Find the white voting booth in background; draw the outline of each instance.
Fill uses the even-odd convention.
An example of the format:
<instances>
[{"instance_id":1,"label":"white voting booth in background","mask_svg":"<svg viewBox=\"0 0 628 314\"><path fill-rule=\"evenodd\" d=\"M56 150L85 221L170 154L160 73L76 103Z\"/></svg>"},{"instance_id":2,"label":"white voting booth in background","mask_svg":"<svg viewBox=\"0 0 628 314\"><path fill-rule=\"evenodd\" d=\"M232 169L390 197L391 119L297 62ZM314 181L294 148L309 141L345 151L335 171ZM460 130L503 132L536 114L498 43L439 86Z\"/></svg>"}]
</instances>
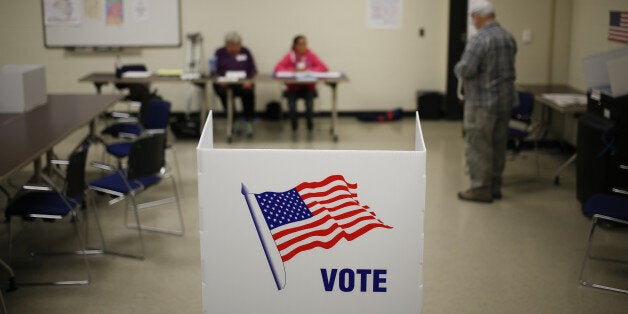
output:
<instances>
[{"instance_id":1,"label":"white voting booth in background","mask_svg":"<svg viewBox=\"0 0 628 314\"><path fill-rule=\"evenodd\" d=\"M422 271L426 177L426 151L417 114L416 149L411 151L234 149L214 149L213 144L212 117L210 113L198 146L198 172L203 309L207 313L420 313L422 302Z\"/></svg>"}]
</instances>

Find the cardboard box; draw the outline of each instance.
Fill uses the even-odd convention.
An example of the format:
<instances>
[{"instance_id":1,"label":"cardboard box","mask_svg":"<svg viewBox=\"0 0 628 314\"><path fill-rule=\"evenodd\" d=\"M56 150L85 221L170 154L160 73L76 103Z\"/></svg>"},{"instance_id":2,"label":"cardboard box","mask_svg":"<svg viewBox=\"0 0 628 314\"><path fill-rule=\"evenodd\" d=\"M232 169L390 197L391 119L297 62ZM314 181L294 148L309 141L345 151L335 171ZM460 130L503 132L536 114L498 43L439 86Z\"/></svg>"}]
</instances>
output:
<instances>
[{"instance_id":1,"label":"cardboard box","mask_svg":"<svg viewBox=\"0 0 628 314\"><path fill-rule=\"evenodd\" d=\"M45 71L44 65L4 65L0 71L0 113L17 113L29 111L47 102L47 93Z\"/></svg>"},{"instance_id":2,"label":"cardboard box","mask_svg":"<svg viewBox=\"0 0 628 314\"><path fill-rule=\"evenodd\" d=\"M420 313L422 305L422 273L426 179L426 153L417 113L415 151L243 149L217 149L213 147L211 111L197 148L203 313Z\"/></svg>"}]
</instances>

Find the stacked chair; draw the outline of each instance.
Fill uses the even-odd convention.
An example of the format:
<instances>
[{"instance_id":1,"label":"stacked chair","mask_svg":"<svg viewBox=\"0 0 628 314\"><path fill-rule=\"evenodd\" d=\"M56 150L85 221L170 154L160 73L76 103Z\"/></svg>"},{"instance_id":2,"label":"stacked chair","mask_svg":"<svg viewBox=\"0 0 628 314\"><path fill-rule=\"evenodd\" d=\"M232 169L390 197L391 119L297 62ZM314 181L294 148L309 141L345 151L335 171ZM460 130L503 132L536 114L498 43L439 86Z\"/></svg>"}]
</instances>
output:
<instances>
[{"instance_id":1,"label":"stacked chair","mask_svg":"<svg viewBox=\"0 0 628 314\"><path fill-rule=\"evenodd\" d=\"M166 130L169 122L171 108L171 104L158 97L151 97L143 101L140 109L138 118L124 117L117 122L105 128L101 134L118 139L127 139L124 141L105 144L106 152L116 157L119 161L118 166L120 166L120 160L128 157L132 141L128 141L140 136L143 133L152 130ZM166 150L172 153L177 173L179 178L181 177L176 152L172 146L167 143Z\"/></svg>"}]
</instances>

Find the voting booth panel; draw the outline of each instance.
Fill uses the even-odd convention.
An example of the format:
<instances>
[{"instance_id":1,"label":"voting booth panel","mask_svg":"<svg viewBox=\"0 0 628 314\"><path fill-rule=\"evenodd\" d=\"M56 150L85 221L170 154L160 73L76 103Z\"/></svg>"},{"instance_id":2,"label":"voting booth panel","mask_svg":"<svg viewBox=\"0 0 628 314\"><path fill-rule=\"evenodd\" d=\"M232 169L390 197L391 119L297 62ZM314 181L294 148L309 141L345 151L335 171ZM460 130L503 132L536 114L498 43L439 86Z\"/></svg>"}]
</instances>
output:
<instances>
[{"instance_id":1,"label":"voting booth panel","mask_svg":"<svg viewBox=\"0 0 628 314\"><path fill-rule=\"evenodd\" d=\"M213 149L211 112L198 147L198 168L203 307L207 313L420 313L422 301L423 218L425 205L426 153L417 117L416 151L349 151L234 149Z\"/></svg>"}]
</instances>

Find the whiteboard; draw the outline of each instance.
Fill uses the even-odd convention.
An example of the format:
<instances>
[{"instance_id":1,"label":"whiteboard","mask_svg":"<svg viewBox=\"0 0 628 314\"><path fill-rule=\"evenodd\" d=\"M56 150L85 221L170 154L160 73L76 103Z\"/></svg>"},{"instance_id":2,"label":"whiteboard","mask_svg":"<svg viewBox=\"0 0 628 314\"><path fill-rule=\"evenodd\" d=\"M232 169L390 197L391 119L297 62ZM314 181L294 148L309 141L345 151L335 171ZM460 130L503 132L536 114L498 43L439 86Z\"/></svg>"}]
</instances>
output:
<instances>
[{"instance_id":1,"label":"whiteboard","mask_svg":"<svg viewBox=\"0 0 628 314\"><path fill-rule=\"evenodd\" d=\"M44 30L44 45L49 48L62 47L145 47L168 46L180 46L181 42L180 29L180 5L179 0L42 0L42 15Z\"/></svg>"}]
</instances>

